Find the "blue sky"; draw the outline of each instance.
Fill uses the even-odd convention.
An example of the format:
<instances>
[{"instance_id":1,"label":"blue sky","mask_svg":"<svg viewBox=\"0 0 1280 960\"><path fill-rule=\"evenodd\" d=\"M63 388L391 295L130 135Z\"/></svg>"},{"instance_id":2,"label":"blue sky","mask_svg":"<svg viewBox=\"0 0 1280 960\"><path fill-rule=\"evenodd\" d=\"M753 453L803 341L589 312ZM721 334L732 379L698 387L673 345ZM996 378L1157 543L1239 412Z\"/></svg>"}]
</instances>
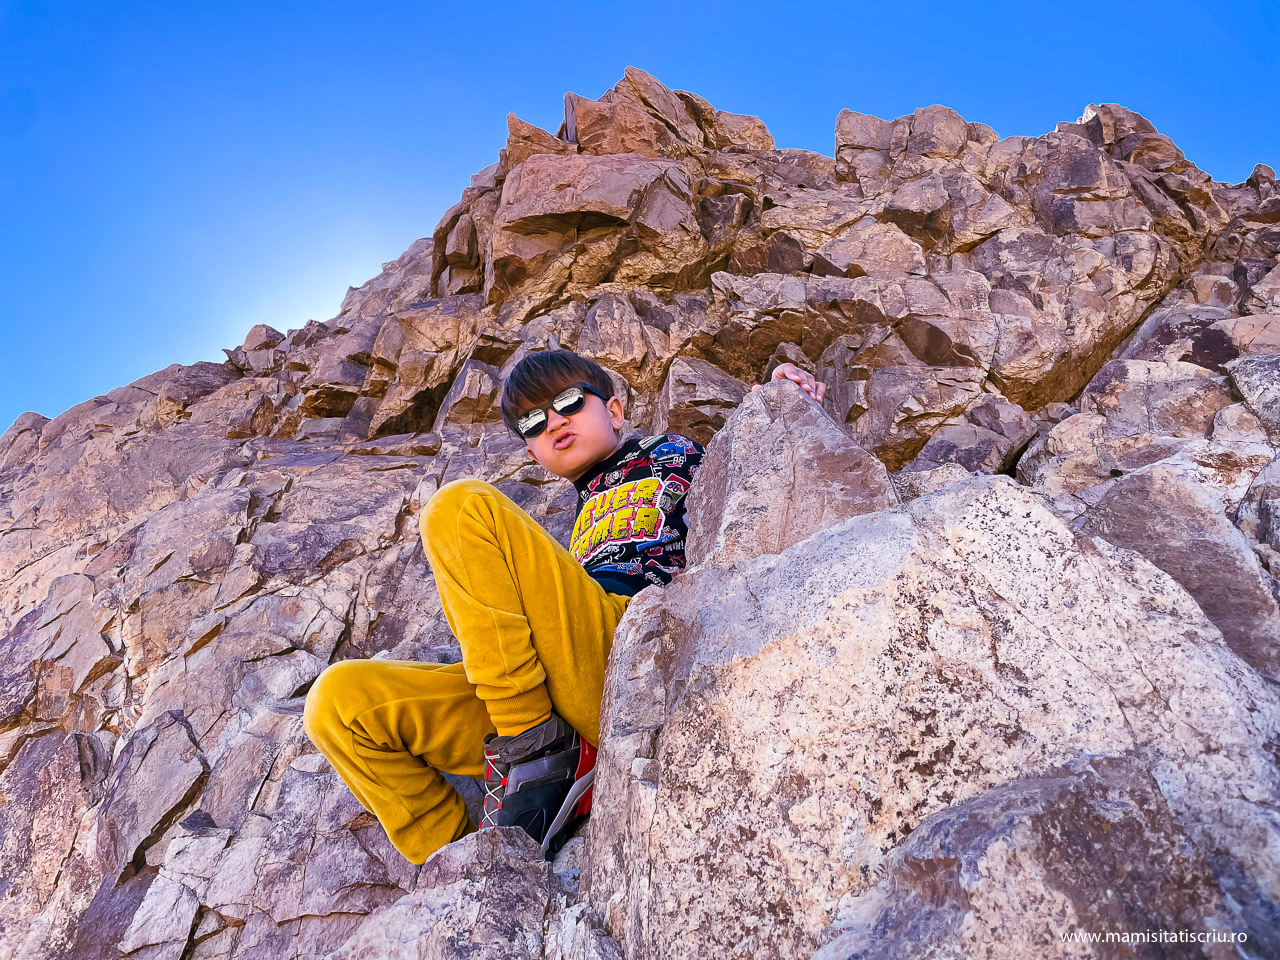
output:
<instances>
[{"instance_id":1,"label":"blue sky","mask_svg":"<svg viewBox=\"0 0 1280 960\"><path fill-rule=\"evenodd\" d=\"M784 3L507 4L212 2L45 3L0 1L0 432L26 409L50 415L174 362L221 359L259 321L283 330L334 316L348 285L360 285L432 227L475 172L498 158L508 111L554 131L561 118L564 92L599 97L631 63L726 110L760 115L780 145L832 153L835 117L843 107L890 118L939 102L1006 135L1040 135L1092 102L1119 102L1144 114L1215 178L1238 183L1261 161L1280 167L1280 100L1275 94L1280 52L1280 1L1120 3L1077 9L1054 3Z\"/></svg>"}]
</instances>

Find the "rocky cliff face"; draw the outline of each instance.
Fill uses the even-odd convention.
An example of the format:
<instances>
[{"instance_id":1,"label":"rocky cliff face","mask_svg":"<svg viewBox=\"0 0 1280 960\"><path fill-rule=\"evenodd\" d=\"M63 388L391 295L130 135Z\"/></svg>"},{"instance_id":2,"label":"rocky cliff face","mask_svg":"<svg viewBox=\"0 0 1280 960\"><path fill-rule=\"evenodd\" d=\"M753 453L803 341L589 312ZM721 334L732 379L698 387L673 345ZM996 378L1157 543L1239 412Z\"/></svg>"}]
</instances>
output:
<instances>
[{"instance_id":1,"label":"rocky cliff face","mask_svg":"<svg viewBox=\"0 0 1280 960\"><path fill-rule=\"evenodd\" d=\"M1244 942L1131 946L1125 956L1280 956L1280 196L1267 166L1238 186L1213 182L1139 114L1099 104L1040 138L1006 137L937 105L891 122L845 110L836 121L835 157L776 147L764 126L630 69L601 99L566 96L564 124L553 135L509 116L510 140L433 232L345 299L338 317L284 333L258 326L224 363L177 364L50 418L24 413L0 440L0 958L536 958L1117 956L1117 946L1062 941L1073 931L1207 931ZM573 517L573 489L542 471L502 427L494 408L504 373L531 350L571 348L612 370L634 430L680 430L709 445L691 500L690 568L668 588L641 593L619 626L606 695L595 816L550 867L516 831L463 839L420 868L404 861L302 733L302 698L324 665L344 657L458 659L417 536L416 512L443 481L474 474L495 483L563 540ZM822 408L787 381L749 390L788 360L829 384Z\"/></svg>"}]
</instances>

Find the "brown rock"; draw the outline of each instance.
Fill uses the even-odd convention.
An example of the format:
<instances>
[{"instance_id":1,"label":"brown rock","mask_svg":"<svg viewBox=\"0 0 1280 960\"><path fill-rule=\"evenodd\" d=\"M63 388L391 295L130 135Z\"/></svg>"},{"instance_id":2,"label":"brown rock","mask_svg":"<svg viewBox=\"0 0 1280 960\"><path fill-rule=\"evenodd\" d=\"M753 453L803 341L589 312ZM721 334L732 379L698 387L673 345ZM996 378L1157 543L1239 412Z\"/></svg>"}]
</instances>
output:
<instances>
[{"instance_id":1,"label":"brown rock","mask_svg":"<svg viewBox=\"0 0 1280 960\"><path fill-rule=\"evenodd\" d=\"M383 399L371 417L368 434L370 438L406 432L431 430L445 395L465 360L481 326L482 297L475 295L463 295L426 303L402 314L399 323L400 329L390 341L375 341L374 349L381 358L379 365Z\"/></svg>"},{"instance_id":2,"label":"brown rock","mask_svg":"<svg viewBox=\"0 0 1280 960\"><path fill-rule=\"evenodd\" d=\"M1280 315L1268 314L1256 315L1219 320L1211 326L1221 331L1231 342L1238 354L1280 354Z\"/></svg>"},{"instance_id":3,"label":"brown rock","mask_svg":"<svg viewBox=\"0 0 1280 960\"><path fill-rule=\"evenodd\" d=\"M625 156L540 156L531 157L507 179L495 221L492 250L494 282L488 293L489 302L519 296L555 297L571 285L576 288L593 286L611 275L634 282L669 283L695 265L706 249L691 208L691 182L682 168L673 161ZM629 254L623 243L634 231L635 245Z\"/></svg>"},{"instance_id":4,"label":"brown rock","mask_svg":"<svg viewBox=\"0 0 1280 960\"><path fill-rule=\"evenodd\" d=\"M855 222L847 231L820 246L814 254L814 272L840 276L853 277L867 275L875 277L893 277L911 274L922 275L926 273L925 258L921 246L891 223L880 223L870 218Z\"/></svg>"},{"instance_id":5,"label":"brown rock","mask_svg":"<svg viewBox=\"0 0 1280 960\"><path fill-rule=\"evenodd\" d=\"M953 158L960 154L968 138L968 124L954 111L942 105L934 105L929 107L917 109L911 119L907 150L908 154L945 158Z\"/></svg>"},{"instance_id":6,"label":"brown rock","mask_svg":"<svg viewBox=\"0 0 1280 960\"><path fill-rule=\"evenodd\" d=\"M353 314L360 316L385 316L405 307L413 302L431 295L431 282L434 270L432 237L425 237L416 241L397 259L383 264L381 273L358 288L349 288L340 308L339 317Z\"/></svg>"},{"instance_id":7,"label":"brown rock","mask_svg":"<svg viewBox=\"0 0 1280 960\"><path fill-rule=\"evenodd\" d=\"M672 361L655 409L654 432L677 432L706 445L723 426L726 420L750 390L747 384L722 372L710 363L693 358L679 357Z\"/></svg>"},{"instance_id":8,"label":"brown rock","mask_svg":"<svg viewBox=\"0 0 1280 960\"><path fill-rule=\"evenodd\" d=\"M836 127L836 149L837 175L840 179L860 184L866 193L878 193L888 178L888 153L892 140L892 124L875 117L845 109L838 115Z\"/></svg>"},{"instance_id":9,"label":"brown rock","mask_svg":"<svg viewBox=\"0 0 1280 960\"><path fill-rule=\"evenodd\" d=\"M192 404L240 378L240 372L230 362L218 364L206 362L200 362L189 367L180 368L161 388L156 399L155 415L157 422L164 424L173 423L189 416L188 409Z\"/></svg>"},{"instance_id":10,"label":"brown rock","mask_svg":"<svg viewBox=\"0 0 1280 960\"><path fill-rule=\"evenodd\" d=\"M610 102L631 104L652 114L665 126L673 131L677 137L691 148L700 149L705 145L702 129L686 101L649 74L632 66L626 66L624 70L624 76L607 95Z\"/></svg>"},{"instance_id":11,"label":"brown rock","mask_svg":"<svg viewBox=\"0 0 1280 960\"><path fill-rule=\"evenodd\" d=\"M439 960L479 956L500 960L518 960L543 954L544 919L551 895L550 872L535 842L520 828L496 828L469 835L443 848L424 863L415 891L369 916L332 956L336 960Z\"/></svg>"},{"instance_id":12,"label":"brown rock","mask_svg":"<svg viewBox=\"0 0 1280 960\"><path fill-rule=\"evenodd\" d=\"M473 360L467 360L442 401L433 430L438 432L447 424L468 424L499 421L497 406L503 384L496 367Z\"/></svg>"},{"instance_id":13,"label":"brown rock","mask_svg":"<svg viewBox=\"0 0 1280 960\"><path fill-rule=\"evenodd\" d=\"M508 113L507 120L509 134L507 143L502 155L502 164L507 170L511 170L531 156L539 154L566 154L576 152L574 146L533 125L520 120L514 113Z\"/></svg>"},{"instance_id":14,"label":"brown rock","mask_svg":"<svg viewBox=\"0 0 1280 960\"><path fill-rule=\"evenodd\" d=\"M565 129L567 138L583 153L601 156L613 154L635 154L649 157L680 158L689 155L689 148L658 119L642 108L624 102L616 103L597 101L567 93L565 97Z\"/></svg>"},{"instance_id":15,"label":"brown rock","mask_svg":"<svg viewBox=\"0 0 1280 960\"><path fill-rule=\"evenodd\" d=\"M50 419L37 413L28 411L21 414L0 438L0 470L7 470L26 463L37 453L42 428Z\"/></svg>"},{"instance_id":16,"label":"brown rock","mask_svg":"<svg viewBox=\"0 0 1280 960\"><path fill-rule=\"evenodd\" d=\"M703 463L688 499L689 531L686 550L687 563L726 566L764 554L775 554L821 530L847 518L896 506L897 498L884 466L866 451L854 444L793 380L773 381L745 395L738 410L708 443Z\"/></svg>"},{"instance_id":17,"label":"brown rock","mask_svg":"<svg viewBox=\"0 0 1280 960\"><path fill-rule=\"evenodd\" d=\"M1220 374L1225 373L1224 364L1239 355L1241 351L1223 323L1231 324L1229 308L1219 306L1191 305L1175 302L1157 309L1135 332L1119 358L1153 361L1181 361L1194 363Z\"/></svg>"},{"instance_id":18,"label":"brown rock","mask_svg":"<svg viewBox=\"0 0 1280 960\"><path fill-rule=\"evenodd\" d=\"M1017 466L1020 478L1052 494L1071 493L1169 457L1194 439L1207 435L1216 413L1233 402L1224 380L1202 366L1179 361L1112 360L1099 371L1079 399L1080 413L1060 422L1033 443Z\"/></svg>"},{"instance_id":19,"label":"brown rock","mask_svg":"<svg viewBox=\"0 0 1280 960\"><path fill-rule=\"evenodd\" d=\"M674 94L681 99L700 128L707 146L713 150L738 151L756 150L771 151L776 148L772 136L759 118L717 110L706 100L690 92L678 90Z\"/></svg>"},{"instance_id":20,"label":"brown rock","mask_svg":"<svg viewBox=\"0 0 1280 960\"><path fill-rule=\"evenodd\" d=\"M942 177L935 174L917 180L909 181L894 192L884 211L884 218L921 242L928 250L940 241L950 227L951 215L950 198Z\"/></svg>"},{"instance_id":21,"label":"brown rock","mask_svg":"<svg viewBox=\"0 0 1280 960\"><path fill-rule=\"evenodd\" d=\"M930 470L947 463L957 463L970 472L1000 473L1012 466L1018 455L1037 432L1032 419L1020 407L997 395L988 395L966 412L964 418L947 422L934 432L921 450L905 469L909 471Z\"/></svg>"}]
</instances>

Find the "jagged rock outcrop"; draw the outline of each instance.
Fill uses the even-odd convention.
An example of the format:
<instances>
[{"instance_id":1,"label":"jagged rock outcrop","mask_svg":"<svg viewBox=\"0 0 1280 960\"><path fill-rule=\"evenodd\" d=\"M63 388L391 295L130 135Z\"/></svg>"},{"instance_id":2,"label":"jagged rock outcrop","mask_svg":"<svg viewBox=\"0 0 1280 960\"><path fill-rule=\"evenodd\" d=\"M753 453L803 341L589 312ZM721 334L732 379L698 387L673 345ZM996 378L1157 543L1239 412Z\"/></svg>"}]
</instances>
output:
<instances>
[{"instance_id":1,"label":"jagged rock outcrop","mask_svg":"<svg viewBox=\"0 0 1280 960\"><path fill-rule=\"evenodd\" d=\"M1280 588L1280 193L1267 166L1236 186L1212 181L1138 113L1103 103L1042 137L1005 137L936 104L891 121L845 110L835 121L834 156L778 147L759 119L726 112L633 68L598 100L570 93L554 133L509 116L507 145L430 232L344 299L336 317L284 332L260 324L220 363L175 364L51 417L25 412L0 437L0 960L530 955L552 960L689 955L877 957L865 937L887 931L897 955L986 956L990 942L1032 938L1043 956L1105 955L1058 939L1052 923L1214 924L1248 936L1233 956L1271 956L1280 922L1280 843L1269 811L1277 801L1277 616ZM420 868L404 861L302 733L302 698L325 665L346 657L458 659L418 538L417 513L439 485L465 475L493 481L564 542L577 506L572 487L543 472L500 422L496 405L504 375L531 350L569 347L608 368L634 431L683 431L708 445L708 462L690 497L690 568L667 589L640 594L617 633L593 822L550 869L511 835L469 836ZM787 362L828 384L821 406L788 382L751 390Z\"/></svg>"}]
</instances>

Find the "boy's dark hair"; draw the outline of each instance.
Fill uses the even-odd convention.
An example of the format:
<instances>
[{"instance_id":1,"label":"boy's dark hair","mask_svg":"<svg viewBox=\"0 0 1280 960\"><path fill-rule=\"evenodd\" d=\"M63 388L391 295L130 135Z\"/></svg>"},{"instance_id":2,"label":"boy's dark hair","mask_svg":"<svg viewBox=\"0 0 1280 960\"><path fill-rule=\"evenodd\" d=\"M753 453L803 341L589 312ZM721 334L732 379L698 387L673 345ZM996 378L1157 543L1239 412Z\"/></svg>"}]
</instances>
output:
<instances>
[{"instance_id":1,"label":"boy's dark hair","mask_svg":"<svg viewBox=\"0 0 1280 960\"><path fill-rule=\"evenodd\" d=\"M597 363L567 350L556 349L532 353L520 360L511 371L504 384L500 406L502 420L511 431L519 436L516 424L518 418L537 404L547 404L561 391L579 381L589 383L608 398L615 394L613 384L606 371Z\"/></svg>"}]
</instances>

